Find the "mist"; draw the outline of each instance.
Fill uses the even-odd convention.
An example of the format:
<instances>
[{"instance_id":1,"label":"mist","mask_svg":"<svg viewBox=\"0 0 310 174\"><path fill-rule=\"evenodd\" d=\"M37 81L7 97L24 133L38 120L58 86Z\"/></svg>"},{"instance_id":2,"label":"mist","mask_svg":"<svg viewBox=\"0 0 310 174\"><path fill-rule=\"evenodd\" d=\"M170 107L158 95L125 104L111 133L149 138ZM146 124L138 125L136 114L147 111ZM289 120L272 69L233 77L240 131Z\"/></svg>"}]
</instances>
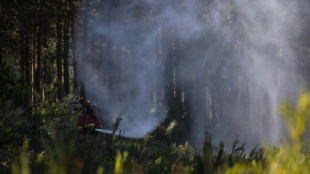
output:
<instances>
[{"instance_id":1,"label":"mist","mask_svg":"<svg viewBox=\"0 0 310 174\"><path fill-rule=\"evenodd\" d=\"M298 71L297 60L293 47L300 24L298 13L302 10L297 2L276 0L263 1L237 0L231 1L175 0L171 1L151 0L115 1L111 0L103 1L92 0L89 5L89 21L87 25L87 37L78 41L86 47L80 49L82 53L80 68L82 69L79 77L84 85L88 98L92 98L96 101L101 119L111 123L121 113L123 118L119 129L123 130L126 136L140 138L156 128L166 117L168 112L167 97L172 87L174 92L181 91L183 100L189 102L193 109L193 116L188 139L194 147L201 149L206 131L212 134L215 143L222 140L229 146L237 136L251 147L268 142L278 145L285 134L282 120L278 113L278 107L284 98L295 100L298 95L300 86L304 81L303 75ZM87 49L87 45L92 45L93 50ZM82 11L81 16L86 14Z\"/></svg>"}]
</instances>

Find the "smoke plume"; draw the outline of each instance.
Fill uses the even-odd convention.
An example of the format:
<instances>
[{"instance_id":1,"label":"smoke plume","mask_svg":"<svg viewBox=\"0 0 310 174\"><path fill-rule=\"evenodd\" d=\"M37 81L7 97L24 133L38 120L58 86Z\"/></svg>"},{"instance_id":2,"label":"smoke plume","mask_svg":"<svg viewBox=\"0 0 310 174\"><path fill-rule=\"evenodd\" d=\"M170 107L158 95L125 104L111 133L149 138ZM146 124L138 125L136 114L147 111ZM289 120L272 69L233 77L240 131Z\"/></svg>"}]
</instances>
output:
<instances>
[{"instance_id":1,"label":"smoke plume","mask_svg":"<svg viewBox=\"0 0 310 174\"><path fill-rule=\"evenodd\" d=\"M298 13L300 9L297 2L286 0L226 0L222 1L214 0L179 0L165 1L161 0L105 1L92 0L88 8L87 39L81 40L90 50L84 48L80 50L85 54L82 58L80 79L85 86L87 95L96 100L103 120L111 120L121 112L124 116L120 127L128 137L142 137L165 119L168 110L166 98L168 91L169 84L182 90L184 100L189 101L193 107L193 115L189 141L196 147L200 148L202 144L206 130L212 134L215 141L223 140L230 145L237 135L251 146L267 141L277 145L285 134L283 127L283 121L278 115L277 109L282 99L287 98L294 99L298 95L299 87L303 79L297 68L295 55L292 47L298 30L300 26ZM84 11L80 16L86 16Z\"/></svg>"}]
</instances>

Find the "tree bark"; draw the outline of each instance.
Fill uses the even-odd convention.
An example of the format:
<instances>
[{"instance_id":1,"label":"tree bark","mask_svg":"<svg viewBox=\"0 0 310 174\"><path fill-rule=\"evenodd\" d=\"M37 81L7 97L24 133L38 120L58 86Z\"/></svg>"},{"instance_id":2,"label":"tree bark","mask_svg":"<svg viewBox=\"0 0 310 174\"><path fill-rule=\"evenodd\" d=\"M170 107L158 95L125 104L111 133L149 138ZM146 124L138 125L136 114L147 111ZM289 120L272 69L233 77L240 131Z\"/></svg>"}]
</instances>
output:
<instances>
[{"instance_id":1,"label":"tree bark","mask_svg":"<svg viewBox=\"0 0 310 174\"><path fill-rule=\"evenodd\" d=\"M57 42L56 48L57 66L57 84L58 90L57 95L59 100L62 100L63 96L62 83L62 55L63 57L62 50L62 15L61 17L62 12L61 7L62 9L62 0L58 0L57 3L57 20L56 24Z\"/></svg>"},{"instance_id":2,"label":"tree bark","mask_svg":"<svg viewBox=\"0 0 310 174\"><path fill-rule=\"evenodd\" d=\"M35 79L36 63L36 51L35 47L36 43L35 39L33 39L32 44L32 61L31 76L31 84L32 100L33 104L36 100L35 91Z\"/></svg>"},{"instance_id":3,"label":"tree bark","mask_svg":"<svg viewBox=\"0 0 310 174\"><path fill-rule=\"evenodd\" d=\"M36 68L37 66L35 73L35 89L40 95L41 93L40 85L41 81L41 41L42 35L41 28L39 25L37 28L37 53L36 60L37 58L36 64Z\"/></svg>"},{"instance_id":4,"label":"tree bark","mask_svg":"<svg viewBox=\"0 0 310 174\"><path fill-rule=\"evenodd\" d=\"M41 66L42 52L42 22L43 12L44 0L40 0L39 4L40 6L38 18L37 23L37 54L36 58L37 58L36 64L35 79L35 89L39 96L42 96L41 82L42 74Z\"/></svg>"},{"instance_id":5,"label":"tree bark","mask_svg":"<svg viewBox=\"0 0 310 174\"><path fill-rule=\"evenodd\" d=\"M82 42L83 42L82 46L84 51L82 51L82 58L86 58L84 57L88 56L88 22L89 14L88 16L90 5L90 4L89 0L86 0L85 3L85 8L83 22L83 27L84 25L83 31ZM82 81L81 84L81 95L85 101L86 98L86 92L85 87ZM87 73L82 69L81 69L81 73Z\"/></svg>"},{"instance_id":6,"label":"tree bark","mask_svg":"<svg viewBox=\"0 0 310 174\"><path fill-rule=\"evenodd\" d=\"M105 43L106 41L105 54L106 64L105 66L110 68L112 70L108 72L107 73L107 87L110 89L113 89L113 87L112 87L114 83L113 82L114 78L113 76L114 72L114 68L112 68L113 64L112 57L112 48L113 50L112 44L109 38L106 38ZM107 16L106 19L106 23L109 24L112 20L112 0L106 0L105 2L104 0L105 12L106 12L105 15ZM114 90L110 90L112 91Z\"/></svg>"},{"instance_id":7,"label":"tree bark","mask_svg":"<svg viewBox=\"0 0 310 174\"><path fill-rule=\"evenodd\" d=\"M71 11L70 15L71 19L71 38L72 44L71 42L72 50L72 54L73 72L73 89L78 89L78 83L77 76L78 78L77 63L78 63L77 56L77 52L75 44L76 40L75 20L76 19L75 14L76 7L75 6L74 2L71 2Z\"/></svg>"},{"instance_id":8,"label":"tree bark","mask_svg":"<svg viewBox=\"0 0 310 174\"><path fill-rule=\"evenodd\" d=\"M30 87L31 83L30 62L31 57L30 56L30 51L29 38L27 37L30 37L26 35L25 40L25 68L26 82L28 87Z\"/></svg>"},{"instance_id":9,"label":"tree bark","mask_svg":"<svg viewBox=\"0 0 310 174\"><path fill-rule=\"evenodd\" d=\"M47 84L48 83L47 78L48 73L47 72L47 57L44 57L43 62L42 78L43 78L42 81L43 79L43 84ZM46 100L48 101L48 95L47 90L46 92L44 88L43 87L42 96L43 101ZM42 44L45 49L47 49L48 48L47 43L47 37L46 35L43 39L43 44Z\"/></svg>"},{"instance_id":10,"label":"tree bark","mask_svg":"<svg viewBox=\"0 0 310 174\"><path fill-rule=\"evenodd\" d=\"M25 65L25 36L23 31L21 29L20 31L20 60L21 58L20 65L21 76L23 79L25 84L26 84Z\"/></svg>"},{"instance_id":11,"label":"tree bark","mask_svg":"<svg viewBox=\"0 0 310 174\"><path fill-rule=\"evenodd\" d=\"M65 94L69 94L70 93L69 78L69 18L68 5L68 1L65 2L66 8L66 15L64 19L64 27L63 31L64 37L64 56L63 54L64 62L64 90Z\"/></svg>"}]
</instances>

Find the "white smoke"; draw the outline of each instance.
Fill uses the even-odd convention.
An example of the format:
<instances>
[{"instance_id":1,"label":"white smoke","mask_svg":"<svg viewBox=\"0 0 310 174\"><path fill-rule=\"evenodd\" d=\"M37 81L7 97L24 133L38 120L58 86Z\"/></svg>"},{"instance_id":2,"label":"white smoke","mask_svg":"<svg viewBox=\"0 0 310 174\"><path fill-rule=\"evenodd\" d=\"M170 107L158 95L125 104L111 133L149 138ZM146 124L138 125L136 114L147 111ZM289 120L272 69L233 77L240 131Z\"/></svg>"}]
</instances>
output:
<instances>
[{"instance_id":1,"label":"white smoke","mask_svg":"<svg viewBox=\"0 0 310 174\"><path fill-rule=\"evenodd\" d=\"M298 12L299 8L294 1L268 0L229 0L223 1L211 0L207 1L199 0L181 0L165 1L159 0L111 1L99 2L92 0L93 15L89 24L89 44L98 49L83 58L81 66L87 73L81 74L80 78L85 85L87 94L95 98L105 117L112 117L120 112L127 115L121 123L121 128L129 135L133 137L142 137L148 132L152 130L165 118L167 110L162 95L166 95L164 87L167 80L163 73L167 61L172 58L169 52L173 49L180 54L175 55L176 65L176 71L180 73L177 79L184 82L187 86L187 91L193 91L193 95L189 99L194 107L194 116L190 140L197 147L201 146L204 138L205 129L211 132L216 141L223 140L229 144L238 136L252 146L267 141L277 144L284 135L282 121L276 112L282 98L294 98L297 94L301 80L297 80L299 73L296 67L296 59L291 44L294 38L294 33L299 26L299 20L297 15L292 15Z\"/></svg>"}]
</instances>

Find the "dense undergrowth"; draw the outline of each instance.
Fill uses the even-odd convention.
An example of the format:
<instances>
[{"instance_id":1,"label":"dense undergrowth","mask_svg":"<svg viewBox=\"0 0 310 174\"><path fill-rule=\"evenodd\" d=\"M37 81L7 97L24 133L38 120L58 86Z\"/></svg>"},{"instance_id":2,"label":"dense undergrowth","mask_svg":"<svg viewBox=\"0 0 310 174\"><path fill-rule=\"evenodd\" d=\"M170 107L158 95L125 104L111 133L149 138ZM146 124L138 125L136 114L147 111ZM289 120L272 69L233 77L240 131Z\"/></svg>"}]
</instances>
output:
<instances>
[{"instance_id":1,"label":"dense undergrowth","mask_svg":"<svg viewBox=\"0 0 310 174\"><path fill-rule=\"evenodd\" d=\"M78 111L76 102L78 99L74 95L68 96L61 104L50 107L42 107L40 112L33 112L41 116L46 119L40 121L44 124L39 128L37 138L41 138L35 143L40 143L42 147L34 149L31 145L31 139L26 136L23 137L23 144L15 151L14 155L8 155L6 159L1 158L1 173L71 173L307 173L310 169L309 142L304 135L310 112L310 94L307 92L302 92L296 107L286 100L281 106L281 114L284 116L288 130L289 137L278 147L273 147L266 145L262 148L256 148L245 154L245 144L240 142L236 139L233 144L231 152L225 151L223 142L216 147L212 145L212 137L207 134L205 140L202 152L195 151L187 142L182 145L166 142L161 142L157 136L156 131L147 135L142 139L130 139L109 135L99 135L95 143L91 140L80 144L77 140L77 130L74 123L76 118L74 110ZM8 153L1 147L1 154Z\"/></svg>"},{"instance_id":2,"label":"dense undergrowth","mask_svg":"<svg viewBox=\"0 0 310 174\"><path fill-rule=\"evenodd\" d=\"M277 147L266 145L261 148L257 147L249 152L245 152L245 145L236 138L230 151L226 151L222 142L214 147L211 135L206 133L204 144L201 152L194 150L188 142L175 144L169 137L173 126L161 126L141 139L129 139L116 136L100 134L95 142L87 140L81 144L78 140L78 131L75 125L78 114L81 110L78 95L73 93L69 95L61 102L38 102L34 106L21 105L24 98L22 94L15 92L21 90L13 78L8 80L0 90L11 93L1 98L1 110L6 114L1 115L0 126L0 173L26 174L33 173L50 173L54 174L69 173L173 173L226 173L230 174L241 173L308 173L310 169L310 158L309 139L305 135L310 114L310 93L302 90L296 106L288 101L284 101L280 108L281 114L284 118L288 132L288 136L285 141ZM7 71L11 71L8 67Z\"/></svg>"}]
</instances>

